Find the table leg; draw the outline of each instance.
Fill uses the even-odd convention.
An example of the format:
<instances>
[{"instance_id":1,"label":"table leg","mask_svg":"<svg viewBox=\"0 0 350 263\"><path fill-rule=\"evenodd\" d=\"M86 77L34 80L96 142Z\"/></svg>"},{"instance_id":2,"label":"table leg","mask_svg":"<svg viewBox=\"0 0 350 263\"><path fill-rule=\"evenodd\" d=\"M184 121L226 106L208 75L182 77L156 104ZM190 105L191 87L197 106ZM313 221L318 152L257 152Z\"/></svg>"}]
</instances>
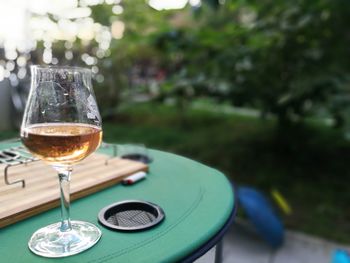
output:
<instances>
[{"instance_id":1,"label":"table leg","mask_svg":"<svg viewBox=\"0 0 350 263\"><path fill-rule=\"evenodd\" d=\"M223 240L221 239L217 244L215 250L215 263L222 263L223 253Z\"/></svg>"}]
</instances>

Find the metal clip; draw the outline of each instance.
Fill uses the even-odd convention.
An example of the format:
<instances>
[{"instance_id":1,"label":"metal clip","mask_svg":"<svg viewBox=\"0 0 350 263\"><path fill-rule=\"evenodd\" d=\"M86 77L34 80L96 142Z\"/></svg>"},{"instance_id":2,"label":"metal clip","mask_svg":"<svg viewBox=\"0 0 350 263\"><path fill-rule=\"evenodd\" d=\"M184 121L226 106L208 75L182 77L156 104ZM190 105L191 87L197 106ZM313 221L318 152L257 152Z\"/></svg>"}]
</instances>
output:
<instances>
[{"instance_id":1,"label":"metal clip","mask_svg":"<svg viewBox=\"0 0 350 263\"><path fill-rule=\"evenodd\" d=\"M9 168L21 165L26 165L29 163L34 162L39 160L38 158L34 157L22 146L17 146L19 147L13 147L9 149L1 151L0 152L0 162L5 163L7 164L5 168L4 169L4 180L6 185L10 185L21 184L23 189L24 188L26 184L24 179L15 181L14 182L10 182L9 177Z\"/></svg>"}]
</instances>

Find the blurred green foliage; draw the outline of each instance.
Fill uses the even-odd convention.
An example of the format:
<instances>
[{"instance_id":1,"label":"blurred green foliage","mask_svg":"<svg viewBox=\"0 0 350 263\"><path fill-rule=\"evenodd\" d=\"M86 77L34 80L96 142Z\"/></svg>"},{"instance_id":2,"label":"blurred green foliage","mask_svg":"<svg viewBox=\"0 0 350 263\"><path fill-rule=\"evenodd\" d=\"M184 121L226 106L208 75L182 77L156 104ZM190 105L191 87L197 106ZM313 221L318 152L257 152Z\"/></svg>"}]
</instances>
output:
<instances>
[{"instance_id":1,"label":"blurred green foliage","mask_svg":"<svg viewBox=\"0 0 350 263\"><path fill-rule=\"evenodd\" d=\"M315 1L228 1L218 10L203 8L194 26L160 34L157 43L157 48L163 51L165 56L171 61L166 64L180 64L179 69L172 74L171 86L186 89L187 94L213 96L221 100L228 101L237 106L246 106L260 109L263 115L270 113L276 114L281 124L297 121L309 114L320 113L322 110L334 115L339 124L344 121L344 103L339 106L339 97L347 94L349 87L349 68L350 64L348 59L350 38L347 27L349 21L350 2L321 0Z\"/></svg>"},{"instance_id":2,"label":"blurred green foliage","mask_svg":"<svg viewBox=\"0 0 350 263\"><path fill-rule=\"evenodd\" d=\"M252 107L261 110L262 116L271 113L277 116L281 124L286 124L299 121L309 115L330 116L334 117L338 126L346 124L348 112L347 106L348 102L350 54L349 46L350 38L348 27L350 23L350 2L345 0L288 1L256 0L225 1L222 5L215 1L203 1L202 6L169 11L158 12L146 5L144 1L139 0L131 2L123 1L124 12L117 18L126 24L124 38L112 41L111 56L100 61L107 80L103 90L111 90L105 103L111 106L117 104L118 95L131 88L142 91L149 89L147 85L133 85L130 81L130 69L137 64L145 70L151 66L166 73L166 79L156 82L156 90L148 90L152 98L160 100L173 98L181 108L185 108L187 102L193 98L207 96L215 98L220 102L227 101L237 106ZM93 10L93 17L98 20L110 13L101 11L103 7L95 6Z\"/></svg>"}]
</instances>

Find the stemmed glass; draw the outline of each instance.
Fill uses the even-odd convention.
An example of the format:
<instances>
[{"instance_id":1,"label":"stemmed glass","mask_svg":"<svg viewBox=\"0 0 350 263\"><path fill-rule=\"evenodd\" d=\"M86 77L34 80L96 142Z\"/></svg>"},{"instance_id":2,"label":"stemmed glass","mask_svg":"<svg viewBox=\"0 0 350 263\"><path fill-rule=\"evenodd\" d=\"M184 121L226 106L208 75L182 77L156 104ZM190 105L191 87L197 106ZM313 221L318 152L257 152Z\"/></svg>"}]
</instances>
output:
<instances>
[{"instance_id":1,"label":"stemmed glass","mask_svg":"<svg viewBox=\"0 0 350 263\"><path fill-rule=\"evenodd\" d=\"M49 225L36 231L28 242L29 249L36 254L47 257L62 257L76 254L89 248L98 242L101 236L101 231L91 223L79 221L71 221L69 213L70 201L69 183L73 165L77 163L95 151L100 145L102 138L101 118L97 106L91 83L91 72L87 69L75 67L50 67L32 66L32 83L21 127L21 136L22 142L31 153L53 167L58 173L60 188L61 214L61 222Z\"/></svg>"}]
</instances>

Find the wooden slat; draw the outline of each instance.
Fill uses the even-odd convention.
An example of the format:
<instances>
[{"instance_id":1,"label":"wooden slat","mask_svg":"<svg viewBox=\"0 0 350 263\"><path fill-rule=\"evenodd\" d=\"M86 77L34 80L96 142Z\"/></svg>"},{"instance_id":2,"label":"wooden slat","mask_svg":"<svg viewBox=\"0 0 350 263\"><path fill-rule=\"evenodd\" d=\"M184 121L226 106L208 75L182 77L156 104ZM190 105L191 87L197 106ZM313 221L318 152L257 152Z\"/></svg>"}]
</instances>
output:
<instances>
[{"instance_id":1,"label":"wooden slat","mask_svg":"<svg viewBox=\"0 0 350 263\"><path fill-rule=\"evenodd\" d=\"M3 172L5 165L0 165L0 228L14 223L29 217L50 209L59 205L59 185L56 173L51 167L40 161L9 168L9 178L11 182L21 179L26 180L26 187L22 188L20 184L10 185L5 185ZM79 164L75 166L71 179L71 200L77 199L111 186L119 182L127 176L138 171L147 171L147 165L137 162L117 158L109 159L108 165L105 165L105 160L110 157L104 154L96 153L91 156Z\"/></svg>"}]
</instances>

